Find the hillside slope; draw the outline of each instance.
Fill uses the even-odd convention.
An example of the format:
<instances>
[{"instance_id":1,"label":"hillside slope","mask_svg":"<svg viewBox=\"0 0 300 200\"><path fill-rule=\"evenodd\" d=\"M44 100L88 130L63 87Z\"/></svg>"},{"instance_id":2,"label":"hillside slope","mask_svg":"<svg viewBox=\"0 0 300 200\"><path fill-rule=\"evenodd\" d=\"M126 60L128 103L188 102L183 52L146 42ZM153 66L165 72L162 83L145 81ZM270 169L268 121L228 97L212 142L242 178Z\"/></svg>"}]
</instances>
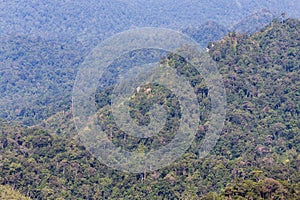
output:
<instances>
[{"instance_id":1,"label":"hillside slope","mask_svg":"<svg viewBox=\"0 0 300 200\"><path fill-rule=\"evenodd\" d=\"M270 21L274 17L280 17L281 12L285 12L287 17L299 18L299 4L297 0L287 1L258 1L248 0L243 2L239 1L193 1L189 0L177 1L163 0L165 1L123 0L101 1L90 0L82 2L77 2L61 0L52 1L46 0L40 2L14 1L16 0L0 2L0 65L0 117L9 120L16 120L26 125L36 124L49 117L53 114L71 106L71 94L78 67L85 57L99 42L108 37L125 30L137 27L162 27L180 30L192 37L205 49L209 42L221 39L230 30L253 32Z\"/></svg>"},{"instance_id":2,"label":"hillside slope","mask_svg":"<svg viewBox=\"0 0 300 200\"><path fill-rule=\"evenodd\" d=\"M220 139L211 154L205 158L199 159L197 154L199 146L207 128L205 124L200 124L196 139L186 153L179 159L168 167L146 174L129 174L110 169L97 161L72 135L76 135L70 112L58 113L45 122L41 127L27 128L2 121L0 125L0 178L1 184L13 184L15 188L34 199L54 199L58 198L71 199L127 199L235 199L239 198L250 199L298 199L300 192L300 153L299 90L300 82L299 78L300 60L300 21L295 19L289 19L282 22L275 20L260 31L250 36L241 34L230 33L219 42L211 43L209 47L209 52L212 58L217 62L220 72L223 76L227 94L227 114L224 128ZM127 137L124 141L124 133L117 128L109 116L109 101L106 101L110 88L97 95L98 108L100 122L104 125L104 130L115 144L134 151L146 150L150 148L157 148L162 141L168 142L173 136L167 133L171 128L157 138L153 137L147 140ZM203 80L196 74L191 73L190 68L183 60L174 55L170 55L161 61L175 68L183 75L187 76L189 81L194 84L195 90L201 103L209 106L209 99L206 94L207 89ZM143 103L165 98L166 93L158 86L153 93L158 95L157 98L144 100L137 97L132 99L133 117L142 116L148 111L138 106ZM176 112L176 102L171 99L168 105L172 105L174 109L170 113ZM169 127L176 126L176 121L170 121ZM209 109L201 111L205 116L209 113Z\"/></svg>"}]
</instances>

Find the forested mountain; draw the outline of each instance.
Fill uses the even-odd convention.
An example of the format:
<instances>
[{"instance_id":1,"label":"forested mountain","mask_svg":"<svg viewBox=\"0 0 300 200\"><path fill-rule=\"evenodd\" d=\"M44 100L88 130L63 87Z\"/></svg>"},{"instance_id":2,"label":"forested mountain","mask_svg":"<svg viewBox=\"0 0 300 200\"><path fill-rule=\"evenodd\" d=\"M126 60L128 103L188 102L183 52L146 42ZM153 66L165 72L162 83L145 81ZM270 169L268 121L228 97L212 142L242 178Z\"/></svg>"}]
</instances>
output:
<instances>
[{"instance_id":1,"label":"forested mountain","mask_svg":"<svg viewBox=\"0 0 300 200\"><path fill-rule=\"evenodd\" d=\"M254 0L237 0L233 1L219 0L202 0L198 1L192 0L164 0L160 1L152 0L132 0L131 3L138 6L146 13L147 13L153 23L150 22L152 26L157 24L164 25L170 25L172 28L188 24L199 26L208 21L214 21L228 28L229 28L237 22L249 15L253 14L261 10L268 10L276 15L280 15L284 10L287 14L287 17L292 17L296 18L300 17L299 8L299 4L296 0L290 1L284 1L274 0L270 1L262 0L264 1Z\"/></svg>"},{"instance_id":2,"label":"forested mountain","mask_svg":"<svg viewBox=\"0 0 300 200\"><path fill-rule=\"evenodd\" d=\"M210 42L219 40L223 38L229 31L230 30L213 21L209 21L205 23L198 27L196 26L191 26L181 31L191 37L203 47L207 47L208 43Z\"/></svg>"},{"instance_id":3,"label":"forested mountain","mask_svg":"<svg viewBox=\"0 0 300 200\"><path fill-rule=\"evenodd\" d=\"M234 25L231 29L239 33L252 33L257 31L267 24L268 24L275 18L276 18L273 13L265 9L262 9L244 18Z\"/></svg>"},{"instance_id":4,"label":"forested mountain","mask_svg":"<svg viewBox=\"0 0 300 200\"><path fill-rule=\"evenodd\" d=\"M228 27L245 17L262 9L266 9L279 16L281 12L286 12L287 17L291 17L296 18L300 17L299 8L299 4L297 0L286 0L282 1L276 0L269 1L265 0L261 1L257 0L230 1L222 0L203 0L199 1L189 0L163 0L159 1L153 0L125 0L97 1L93 0L81 1L56 0L52 1L48 0L30 2L22 0L21 1L14 0L10 1L2 1L0 5L0 14L1 18L0 23L0 32L1 36L15 34L42 36L45 39L61 37L68 38L78 37L84 40L90 40L99 37L107 36L133 26L150 26L169 27L178 29L185 28L188 24L198 26L208 21L215 21L224 26Z\"/></svg>"},{"instance_id":5,"label":"forested mountain","mask_svg":"<svg viewBox=\"0 0 300 200\"><path fill-rule=\"evenodd\" d=\"M247 16L241 20L239 20L233 25L228 27L220 24L215 21L209 21L199 26L192 25L182 30L182 32L188 35L198 42L201 47L205 48L209 42L220 40L222 38L229 32L246 33L252 33L260 29L271 22L276 16L266 9L262 9L252 14Z\"/></svg>"},{"instance_id":6,"label":"forested mountain","mask_svg":"<svg viewBox=\"0 0 300 200\"><path fill-rule=\"evenodd\" d=\"M27 125L35 125L55 113L70 107L72 87L76 76L78 66L89 52L101 41L114 34L131 28L148 26L157 27L164 27L182 31L195 39L203 48L207 47L208 42L219 40L230 31L252 32L269 22L274 17L280 17L281 12L285 12L286 17L299 17L299 4L297 0L287 1L241 1L206 1L195 1L187 0L175 1L165 0L161 1L127 0L97 1L92 0L75 2L64 0L51 1L47 0L37 2L19 1L4 1L0 3L0 92L0 117L9 120L16 120Z\"/></svg>"},{"instance_id":7,"label":"forested mountain","mask_svg":"<svg viewBox=\"0 0 300 200\"><path fill-rule=\"evenodd\" d=\"M98 162L77 140L71 112L68 108L63 112L57 113L38 126L26 127L1 120L0 129L0 177L1 184L8 185L33 199L239 199L300 199L300 138L299 109L300 29L300 21L296 19L289 19L282 21L275 19L267 26L251 35L247 34L229 33L219 41L210 43L208 47L211 58L217 62L219 70L223 77L227 95L227 114L224 128L215 149L207 157L199 159L197 149L207 129L205 123L200 125L194 142L185 154L168 167L148 173L138 174L130 174L114 170ZM97 93L96 100L98 107L98 117L109 137L117 145L135 151L146 151L150 148L155 148L162 142L169 142L172 138L167 129L158 136L146 140L127 137L126 143L124 133L118 129L110 118L109 101L111 86ZM169 54L160 61L186 76L195 89L199 102L210 107L206 84L198 74L194 74L189 65L182 59L175 55ZM133 117L142 116L148 111L139 106L146 102L161 101L166 103L166 108L170 114L176 113L176 100L160 87L154 85L153 93L158 96L154 98L140 98L136 93L131 102ZM75 53L69 56L80 63L81 56ZM176 120L169 122L170 127L176 127ZM208 110L201 110L205 121ZM143 118L141 123L147 123L147 117ZM58 73L75 73L62 70ZM74 62L73 59L65 63Z\"/></svg>"},{"instance_id":8,"label":"forested mountain","mask_svg":"<svg viewBox=\"0 0 300 200\"><path fill-rule=\"evenodd\" d=\"M6 35L13 35L40 36L45 40L50 39L63 38L67 40L71 38L81 38L80 36L88 37L94 34L99 34L103 36L107 34L111 34L122 30L126 27L128 27L128 23L132 19L134 20L140 14L136 8L131 7L128 3L120 1L96 1L92 0L72 2L74 1L61 0L49 1L51 0L35 1L14 1L2 1L0 5L0 13L1 19L0 26L3 27L0 32L1 36Z\"/></svg>"},{"instance_id":9,"label":"forested mountain","mask_svg":"<svg viewBox=\"0 0 300 200\"><path fill-rule=\"evenodd\" d=\"M0 117L10 120L19 120L28 125L31 125L48 117L58 111L63 110L65 106L69 106L71 101L71 92L76 75L78 63L81 63L85 54L85 49L80 42L69 42L46 40L39 37L12 36L3 38L0 47L0 93L0 106L1 108Z\"/></svg>"}]
</instances>

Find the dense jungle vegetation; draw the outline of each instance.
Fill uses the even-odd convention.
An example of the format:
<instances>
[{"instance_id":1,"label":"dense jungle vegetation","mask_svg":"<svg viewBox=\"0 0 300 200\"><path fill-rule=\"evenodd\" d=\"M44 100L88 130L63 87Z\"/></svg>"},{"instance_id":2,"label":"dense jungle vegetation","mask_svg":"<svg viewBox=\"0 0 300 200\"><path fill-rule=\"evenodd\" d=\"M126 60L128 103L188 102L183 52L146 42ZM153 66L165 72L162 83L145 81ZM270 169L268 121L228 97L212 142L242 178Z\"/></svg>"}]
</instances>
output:
<instances>
[{"instance_id":1,"label":"dense jungle vegetation","mask_svg":"<svg viewBox=\"0 0 300 200\"><path fill-rule=\"evenodd\" d=\"M208 48L210 56L217 64L224 81L227 95L227 112L224 129L218 142L213 151L205 158L198 158L197 151L207 129L206 120L209 114L209 109L201 110L202 115L195 141L182 157L167 167L150 173L132 174L114 170L100 163L80 143L77 137L68 100L62 99L58 105L62 108L50 110L51 116L46 119L40 118L41 123L29 127L3 119L0 123L0 184L0 195L12 195L17 199L27 199L16 192L33 199L199 199L300 199L300 124L299 120L300 104L299 92L300 80L299 74L300 64L300 21L296 19L280 20L276 19L262 29L250 35L230 31L222 40L209 43ZM98 118L113 143L133 151L146 151L168 142L173 138L171 130L176 129L177 123L176 118L170 118L166 127L158 136L147 139L131 138L117 128L110 116L109 101L112 85L96 93L96 102L98 106ZM159 86L153 85L152 96L134 94L131 100L132 117L140 119L139 123L146 124L148 108L142 106L157 101L164 105L170 116L180 116L176 98ZM208 89L203 78L193 71L184 60L173 54L168 54L160 62L176 69L180 74L186 76L195 89L201 108L209 107ZM59 81L69 79L59 79L53 73L64 74L71 79L75 77L75 70L64 66L72 65L81 62L82 54L75 52L62 59L64 64L57 63L54 71L49 70L42 75L52 77L53 83L46 86L61 89ZM26 49L19 49L24 65L32 66L35 62L40 63L39 59L27 60ZM12 111L17 115L28 115L27 121L34 115L28 104L29 109L24 108ZM61 98L55 90L47 88L53 98L38 97L42 101L53 101ZM26 79L30 78L32 83L37 80L34 73L25 75L12 72L12 77L18 76ZM53 47L64 55L65 46L61 44ZM60 54L50 54L45 56L52 56L57 60L61 59ZM2 93L10 90L10 84L5 88L1 87ZM41 111L45 111L46 107L36 105ZM28 97L36 92L32 89ZM47 44L41 42L42 46Z\"/></svg>"},{"instance_id":2,"label":"dense jungle vegetation","mask_svg":"<svg viewBox=\"0 0 300 200\"><path fill-rule=\"evenodd\" d=\"M231 31L252 33L270 22L275 17L279 17L282 11L286 12L286 17L298 18L300 8L297 0L281 1L277 0L269 1L248 0L240 1L210 0L195 1L185 0L176 1L166 0L159 1L137 0L122 0L100 1L91 0L75 2L64 0L46 0L38 2L18 1L13 0L0 3L0 66L0 117L10 121L14 120L26 125L34 125L60 111L68 109L71 105L72 88L78 68L88 53L101 41L114 34L131 28L146 27L156 27L171 28L183 32L195 39L205 49L208 42L219 40Z\"/></svg>"}]
</instances>

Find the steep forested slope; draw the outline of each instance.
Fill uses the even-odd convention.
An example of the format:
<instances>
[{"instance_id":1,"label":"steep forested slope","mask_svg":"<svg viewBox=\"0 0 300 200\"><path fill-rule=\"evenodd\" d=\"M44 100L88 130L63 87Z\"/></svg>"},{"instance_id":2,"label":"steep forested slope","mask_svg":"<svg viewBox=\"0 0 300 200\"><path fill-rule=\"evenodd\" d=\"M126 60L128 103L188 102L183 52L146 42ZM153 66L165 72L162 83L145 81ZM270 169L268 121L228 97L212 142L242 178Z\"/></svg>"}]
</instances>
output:
<instances>
[{"instance_id":1,"label":"steep forested slope","mask_svg":"<svg viewBox=\"0 0 300 200\"><path fill-rule=\"evenodd\" d=\"M276 179L287 180L294 183L299 183L299 141L300 136L299 127L299 85L300 81L299 77L300 61L299 53L300 43L299 21L290 19L282 22L275 20L267 27L249 37L242 35L230 34L217 44L211 44L210 54L219 64L220 70L223 75L227 90L228 106L228 131L220 140L217 148L221 151L217 153L225 156L230 159L235 158L239 159L244 158L240 162L247 165L246 162L252 166L249 169L259 170L247 173L258 173L264 176ZM250 182L240 181L244 184L237 184L231 188L227 188L230 194L234 196L244 196L251 195L251 189L244 190ZM237 165L232 172L234 176L244 179L245 168ZM292 197L279 197L283 199L288 199ZM269 196L263 198L270 198Z\"/></svg>"},{"instance_id":2,"label":"steep forested slope","mask_svg":"<svg viewBox=\"0 0 300 200\"><path fill-rule=\"evenodd\" d=\"M0 91L0 117L10 120L17 120L27 125L35 124L57 112L63 110L62 105L71 101L71 91L75 78L78 66L90 50L101 41L114 34L130 28L147 26L164 27L180 30L194 38L204 49L208 42L220 39L230 30L244 31L251 32L270 21L273 16L279 17L281 12L285 12L287 17L299 17L299 5L296 0L290 1L242 1L174 1L167 0L161 1L127 0L99 1L91 0L78 2L61 0L51 1L47 0L39 2L17 1L1 1L0 8Z\"/></svg>"},{"instance_id":3,"label":"steep forested slope","mask_svg":"<svg viewBox=\"0 0 300 200\"><path fill-rule=\"evenodd\" d=\"M277 19L260 31L250 36L242 34L230 33L220 41L209 44L209 52L212 58L217 62L220 72L224 78L224 82L227 93L227 114L224 129L216 146L209 156L199 160L197 153L198 148L207 128L205 124L200 125L194 142L186 153L179 159L168 167L146 174L129 174L113 170L101 164L91 156L72 134L76 135L70 111L58 113L43 123L40 127L26 128L5 122L1 122L0 155L0 180L2 184L8 184L34 199L53 199L57 198L74 199L164 199L234 199L238 198L251 199L298 199L300 192L300 157L299 90L300 82L299 78L300 58L300 20L289 19L282 22ZM106 129L109 138L117 145L123 146L133 151L145 150L158 147L163 138L166 143L172 138L172 134L148 140L127 138L127 144L124 140L124 133L116 128ZM189 67L183 60L174 55L168 55L162 62L177 69L182 75L186 75L193 85L201 103L209 105L209 99L206 94L207 89L204 82L198 75L190 74ZM107 127L115 126L109 115L109 96L111 87L97 94L97 103L101 102L98 107L100 122ZM136 97L132 99L133 117L140 116L148 112L139 107L140 103L150 102L156 100L160 101L167 93L157 86L153 92L158 98L146 99ZM203 113L209 113L209 110L202 110ZM171 105L177 105L170 100Z\"/></svg>"}]
</instances>

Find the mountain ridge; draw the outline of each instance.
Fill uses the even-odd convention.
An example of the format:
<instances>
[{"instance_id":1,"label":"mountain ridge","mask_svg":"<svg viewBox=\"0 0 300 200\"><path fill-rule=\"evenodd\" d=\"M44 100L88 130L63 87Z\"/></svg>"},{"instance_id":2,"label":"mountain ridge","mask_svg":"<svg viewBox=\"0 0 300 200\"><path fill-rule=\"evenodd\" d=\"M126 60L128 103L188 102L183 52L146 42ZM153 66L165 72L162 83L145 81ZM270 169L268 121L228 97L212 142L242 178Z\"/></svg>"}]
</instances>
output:
<instances>
[{"instance_id":1,"label":"mountain ridge","mask_svg":"<svg viewBox=\"0 0 300 200\"><path fill-rule=\"evenodd\" d=\"M166 168L145 174L130 174L111 169L97 161L76 138L69 137L76 134L72 120L71 111L58 113L38 127L26 127L6 122L1 122L0 129L0 150L1 154L0 175L1 184L13 184L18 190L34 199L54 199L58 198L71 199L103 198L158 199L164 198L178 199L298 199L300 192L300 185L299 168L300 164L299 109L299 73L300 65L299 61L300 21L295 19L289 19L282 21L274 20L267 26L251 35L246 34L230 33L218 42L209 43L209 55L215 60L222 75L227 93L227 112L225 125L218 142L209 156L203 159L198 158L197 151L205 134L206 124L201 124L197 132L195 141L183 156ZM161 61L166 64L179 70L182 75L190 75L188 80L195 84L197 94L202 103L209 105L205 85L197 74L188 74L193 71L183 72L190 67L176 55L170 55ZM137 145L137 150L144 150L149 147L155 146L161 140L146 141L127 138L128 146L135 150L131 145ZM111 135L106 128L108 136L115 145L124 146L124 134L115 128ZM140 98L134 97L131 103L134 112L133 117L146 111L139 108L139 103L143 103ZM101 122L107 128L115 126L107 115L102 115ZM99 108L99 112L106 113L109 109L109 102L103 100L103 105ZM104 95L99 95L100 100L110 95L104 91L99 91ZM160 95L160 87L155 94ZM210 110L202 110L204 115Z\"/></svg>"}]
</instances>

